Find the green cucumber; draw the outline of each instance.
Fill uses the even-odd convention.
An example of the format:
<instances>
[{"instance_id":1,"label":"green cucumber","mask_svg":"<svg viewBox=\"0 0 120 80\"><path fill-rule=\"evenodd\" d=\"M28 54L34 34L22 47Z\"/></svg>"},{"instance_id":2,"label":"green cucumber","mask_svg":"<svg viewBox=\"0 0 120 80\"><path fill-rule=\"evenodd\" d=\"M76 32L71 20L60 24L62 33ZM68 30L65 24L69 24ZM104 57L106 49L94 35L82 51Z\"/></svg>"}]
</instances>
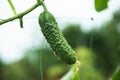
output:
<instances>
[{"instance_id":1,"label":"green cucumber","mask_svg":"<svg viewBox=\"0 0 120 80\"><path fill-rule=\"evenodd\" d=\"M73 51L73 50L67 42L65 38L64 38L62 33L58 27L58 25L55 18L54 17L50 12L46 11L45 11L41 13L39 17L39 24L41 28L41 30L45 37L47 41L48 42L55 53L55 54L58 58L59 59L64 62L68 64L74 64L76 62L76 58L75 51Z\"/></svg>"}]
</instances>

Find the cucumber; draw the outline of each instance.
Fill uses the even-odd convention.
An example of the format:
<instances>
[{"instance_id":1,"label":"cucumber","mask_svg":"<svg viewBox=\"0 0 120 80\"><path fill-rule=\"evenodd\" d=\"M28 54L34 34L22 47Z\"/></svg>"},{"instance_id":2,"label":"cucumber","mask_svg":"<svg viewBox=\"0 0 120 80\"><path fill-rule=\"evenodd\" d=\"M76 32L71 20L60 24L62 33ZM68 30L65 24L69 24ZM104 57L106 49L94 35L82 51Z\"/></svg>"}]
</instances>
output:
<instances>
[{"instance_id":1,"label":"cucumber","mask_svg":"<svg viewBox=\"0 0 120 80\"><path fill-rule=\"evenodd\" d=\"M76 61L76 57L75 52L68 43L64 37L62 33L58 27L58 26L57 22L55 18L51 13L47 11L43 11L39 16L39 19L38 19L40 27L41 27L41 30L47 41L51 47L55 54L58 58L59 59L64 62L68 64L74 64Z\"/></svg>"}]
</instances>

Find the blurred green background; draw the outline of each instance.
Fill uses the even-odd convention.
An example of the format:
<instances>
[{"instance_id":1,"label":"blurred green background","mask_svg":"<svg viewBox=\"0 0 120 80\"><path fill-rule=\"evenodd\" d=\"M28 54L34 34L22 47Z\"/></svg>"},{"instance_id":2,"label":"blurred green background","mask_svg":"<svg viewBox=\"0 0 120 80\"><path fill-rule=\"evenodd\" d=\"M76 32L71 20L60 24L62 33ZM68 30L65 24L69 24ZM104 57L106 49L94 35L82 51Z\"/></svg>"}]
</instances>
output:
<instances>
[{"instance_id":1,"label":"blurred green background","mask_svg":"<svg viewBox=\"0 0 120 80\"><path fill-rule=\"evenodd\" d=\"M94 27L90 31L86 32L82 30L80 25L74 24L68 24L62 31L64 35L68 42L76 52L77 57L78 55L78 60L80 60L81 64L81 65L79 73L79 80L106 80L110 78L113 74L116 69L120 64L120 9L113 14L113 18L105 23L103 23L99 29ZM5 64L4 61L0 60L0 80L40 80L42 76L44 80L58 80L63 76L64 76L66 72L70 69L71 66L65 64L58 60L53 54L54 54L48 44L44 44L47 42L45 40L42 47L37 47L26 50L25 54L23 58L15 62L9 64ZM92 21L94 22L94 18Z\"/></svg>"}]
</instances>

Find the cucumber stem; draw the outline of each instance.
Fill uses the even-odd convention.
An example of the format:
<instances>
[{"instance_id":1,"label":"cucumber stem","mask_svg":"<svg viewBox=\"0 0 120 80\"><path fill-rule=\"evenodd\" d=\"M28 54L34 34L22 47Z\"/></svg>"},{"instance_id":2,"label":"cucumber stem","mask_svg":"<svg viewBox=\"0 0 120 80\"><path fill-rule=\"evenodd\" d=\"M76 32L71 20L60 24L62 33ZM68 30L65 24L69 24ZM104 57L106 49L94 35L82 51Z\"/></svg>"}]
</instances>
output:
<instances>
[{"instance_id":1,"label":"cucumber stem","mask_svg":"<svg viewBox=\"0 0 120 80\"><path fill-rule=\"evenodd\" d=\"M44 11L48 11L48 10L45 4L43 3L45 2L42 2L42 6L44 10Z\"/></svg>"}]
</instances>

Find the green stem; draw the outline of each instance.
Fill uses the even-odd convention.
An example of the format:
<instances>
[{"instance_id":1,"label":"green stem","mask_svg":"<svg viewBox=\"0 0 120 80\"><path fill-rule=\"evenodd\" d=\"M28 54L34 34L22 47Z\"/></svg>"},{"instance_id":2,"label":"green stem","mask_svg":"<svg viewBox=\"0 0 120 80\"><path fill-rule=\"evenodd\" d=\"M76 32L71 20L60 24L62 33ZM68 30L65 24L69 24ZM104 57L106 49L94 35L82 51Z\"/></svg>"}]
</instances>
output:
<instances>
[{"instance_id":1,"label":"green stem","mask_svg":"<svg viewBox=\"0 0 120 80\"><path fill-rule=\"evenodd\" d=\"M37 0L38 3L40 3L40 0Z\"/></svg>"},{"instance_id":2,"label":"green stem","mask_svg":"<svg viewBox=\"0 0 120 80\"><path fill-rule=\"evenodd\" d=\"M16 15L12 17L5 19L1 21L0 20L0 25L1 25L8 22L12 21L21 17L22 17L30 12L42 4L38 3L37 3L32 6L32 7L27 10ZM42 2L41 1L41 3L42 3Z\"/></svg>"},{"instance_id":3,"label":"green stem","mask_svg":"<svg viewBox=\"0 0 120 80\"><path fill-rule=\"evenodd\" d=\"M19 18L20 23L20 27L23 28L23 19L21 19L24 17Z\"/></svg>"},{"instance_id":4,"label":"green stem","mask_svg":"<svg viewBox=\"0 0 120 80\"><path fill-rule=\"evenodd\" d=\"M45 2L42 2L42 6L44 10L44 11L48 11L48 10L45 4L43 3Z\"/></svg>"},{"instance_id":5,"label":"green stem","mask_svg":"<svg viewBox=\"0 0 120 80\"><path fill-rule=\"evenodd\" d=\"M15 16L17 14L16 10L11 0L8 0L8 2Z\"/></svg>"}]
</instances>

